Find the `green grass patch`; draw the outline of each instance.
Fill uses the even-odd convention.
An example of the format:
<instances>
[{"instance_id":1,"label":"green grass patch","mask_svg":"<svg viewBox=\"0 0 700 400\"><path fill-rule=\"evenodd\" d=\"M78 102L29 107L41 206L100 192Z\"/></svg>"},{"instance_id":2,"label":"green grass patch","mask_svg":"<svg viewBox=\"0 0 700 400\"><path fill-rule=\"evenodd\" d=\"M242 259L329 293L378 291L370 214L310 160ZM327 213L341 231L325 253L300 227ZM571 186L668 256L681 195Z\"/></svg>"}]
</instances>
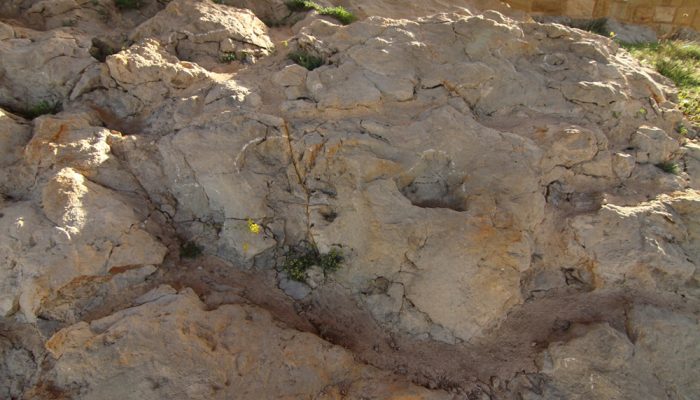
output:
<instances>
[{"instance_id":1,"label":"green grass patch","mask_svg":"<svg viewBox=\"0 0 700 400\"><path fill-rule=\"evenodd\" d=\"M635 114L636 118L640 118L645 119L648 114L648 112L645 107L644 109L642 106Z\"/></svg>"},{"instance_id":2,"label":"green grass patch","mask_svg":"<svg viewBox=\"0 0 700 400\"><path fill-rule=\"evenodd\" d=\"M691 122L696 126L700 125L700 90L681 89L679 92L680 102L680 108Z\"/></svg>"},{"instance_id":3,"label":"green grass patch","mask_svg":"<svg viewBox=\"0 0 700 400\"><path fill-rule=\"evenodd\" d=\"M658 43L632 44L622 44L632 55L661 74L672 80L678 88L679 92L680 107L690 121L700 126L700 44L680 41L665 41Z\"/></svg>"},{"instance_id":4,"label":"green grass patch","mask_svg":"<svg viewBox=\"0 0 700 400\"><path fill-rule=\"evenodd\" d=\"M222 53L219 58L219 61L222 63L230 63L237 60L236 54L231 52L232 53Z\"/></svg>"},{"instance_id":5,"label":"green grass patch","mask_svg":"<svg viewBox=\"0 0 700 400\"><path fill-rule=\"evenodd\" d=\"M299 12L306 11L315 10L321 15L326 15L332 17L345 25L352 23L357 19L354 14L353 14L341 6L331 7L323 7L313 1L305 0L289 0L286 4L290 10Z\"/></svg>"},{"instance_id":6,"label":"green grass patch","mask_svg":"<svg viewBox=\"0 0 700 400\"><path fill-rule=\"evenodd\" d=\"M687 42L678 41L674 42L670 42L676 44L669 49L674 53L675 56L684 59L688 59L698 61L700 61L700 44L695 42Z\"/></svg>"},{"instance_id":7,"label":"green grass patch","mask_svg":"<svg viewBox=\"0 0 700 400\"><path fill-rule=\"evenodd\" d=\"M344 259L342 253L334 248L326 254L321 254L315 246L310 247L301 247L293 248L285 257L285 262L282 268L291 279L303 282L306 280L306 271L313 266L319 266L326 275L339 269Z\"/></svg>"},{"instance_id":8,"label":"green grass patch","mask_svg":"<svg viewBox=\"0 0 700 400\"><path fill-rule=\"evenodd\" d=\"M322 8L318 11L320 15L326 15L334 18L340 22L344 25L348 25L356 20L356 17L351 13L339 5L338 7L328 7Z\"/></svg>"},{"instance_id":9,"label":"green grass patch","mask_svg":"<svg viewBox=\"0 0 700 400\"><path fill-rule=\"evenodd\" d=\"M297 64L302 66L308 70L313 70L323 65L325 61L320 57L316 56L303 51L296 51L291 53L287 56Z\"/></svg>"},{"instance_id":10,"label":"green grass patch","mask_svg":"<svg viewBox=\"0 0 700 400\"><path fill-rule=\"evenodd\" d=\"M654 165L658 168L664 171L664 172L676 175L680 174L681 171L679 166L677 163L670 161L667 161Z\"/></svg>"},{"instance_id":11,"label":"green grass patch","mask_svg":"<svg viewBox=\"0 0 700 400\"><path fill-rule=\"evenodd\" d=\"M655 66L658 72L672 80L679 87L695 87L700 85L700 79L698 79L697 72L688 66L680 63L677 60L661 59L656 61Z\"/></svg>"},{"instance_id":12,"label":"green grass patch","mask_svg":"<svg viewBox=\"0 0 700 400\"><path fill-rule=\"evenodd\" d=\"M61 111L61 104L57 101L51 101L43 100L29 107L25 110L19 113L24 116L28 119L33 119L38 117L42 115L51 114L55 114Z\"/></svg>"}]
</instances>

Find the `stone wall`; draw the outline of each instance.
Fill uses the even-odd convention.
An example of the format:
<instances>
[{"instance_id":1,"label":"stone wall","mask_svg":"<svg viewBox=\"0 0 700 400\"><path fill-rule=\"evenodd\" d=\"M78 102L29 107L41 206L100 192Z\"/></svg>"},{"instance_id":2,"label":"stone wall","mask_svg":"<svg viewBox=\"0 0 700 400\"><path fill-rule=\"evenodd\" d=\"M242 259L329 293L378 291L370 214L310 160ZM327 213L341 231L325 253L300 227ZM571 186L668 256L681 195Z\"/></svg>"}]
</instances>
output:
<instances>
[{"instance_id":1,"label":"stone wall","mask_svg":"<svg viewBox=\"0 0 700 400\"><path fill-rule=\"evenodd\" d=\"M651 26L661 33L667 33L678 27L690 27L700 31L700 0L503 0L514 8L535 14L556 15L563 15L575 18L589 18L612 17L620 21Z\"/></svg>"}]
</instances>

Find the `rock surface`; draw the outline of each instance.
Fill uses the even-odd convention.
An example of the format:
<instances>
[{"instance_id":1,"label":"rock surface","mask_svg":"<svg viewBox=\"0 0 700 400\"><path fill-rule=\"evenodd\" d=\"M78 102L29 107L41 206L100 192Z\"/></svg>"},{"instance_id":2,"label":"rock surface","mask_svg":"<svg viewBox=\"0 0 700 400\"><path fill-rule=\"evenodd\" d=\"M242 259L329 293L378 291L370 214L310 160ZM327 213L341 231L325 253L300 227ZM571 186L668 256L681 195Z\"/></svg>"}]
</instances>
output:
<instances>
[{"instance_id":1,"label":"rock surface","mask_svg":"<svg viewBox=\"0 0 700 400\"><path fill-rule=\"evenodd\" d=\"M325 342L314 335L283 328L277 325L268 313L251 306L225 305L209 312L190 288L178 293L170 287L160 287L136 300L136 305L105 318L76 324L57 332L46 343L48 352L57 359L50 378L64 396L86 398L117 399L136 395L144 399L159 399L172 396L193 399L213 399L308 398L331 399L337 397L399 399L410 398L433 399L449 399L446 392L433 392L396 380L388 373L357 363L349 352Z\"/></svg>"},{"instance_id":2,"label":"rock surface","mask_svg":"<svg viewBox=\"0 0 700 400\"><path fill-rule=\"evenodd\" d=\"M166 8L136 28L130 35L130 40L137 41L148 38L155 38L173 49L176 56L183 61L209 62L218 60L224 54L234 54L240 59L267 55L273 46L266 33L267 28L251 11L220 5L195 2L188 0L174 0L169 2Z\"/></svg>"},{"instance_id":3,"label":"rock surface","mask_svg":"<svg viewBox=\"0 0 700 400\"><path fill-rule=\"evenodd\" d=\"M145 1L139 10L118 9L111 2L61 1L13 1L0 6L0 106L0 356L0 398L150 398L368 398L409 399L694 398L700 394L692 374L700 362L698 324L700 276L700 158L696 141L680 137L674 129L683 119L667 81L641 66L609 39L556 24L541 24L490 1L439 2L351 1L343 3L362 18L345 27L315 13L295 15L278 1ZM298 250L343 253L343 263L334 273L316 259L298 282L284 266ZM291 51L319 57L324 63L311 71L289 60ZM77 19L76 24L57 24L64 17Z\"/></svg>"}]
</instances>

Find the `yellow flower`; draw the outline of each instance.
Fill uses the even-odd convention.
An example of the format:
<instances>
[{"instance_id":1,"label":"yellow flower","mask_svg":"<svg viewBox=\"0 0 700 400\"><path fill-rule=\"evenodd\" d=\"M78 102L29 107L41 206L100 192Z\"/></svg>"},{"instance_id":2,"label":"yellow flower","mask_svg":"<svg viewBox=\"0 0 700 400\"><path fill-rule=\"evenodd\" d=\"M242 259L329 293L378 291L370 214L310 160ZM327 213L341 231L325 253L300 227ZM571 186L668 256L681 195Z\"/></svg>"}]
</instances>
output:
<instances>
[{"instance_id":1,"label":"yellow flower","mask_svg":"<svg viewBox=\"0 0 700 400\"><path fill-rule=\"evenodd\" d=\"M616 33L612 31L609 33L609 37L611 38L615 38L616 37Z\"/></svg>"},{"instance_id":2,"label":"yellow flower","mask_svg":"<svg viewBox=\"0 0 700 400\"><path fill-rule=\"evenodd\" d=\"M252 219L248 219L247 222L248 228L251 233L255 234L259 234L261 230L261 226L253 221Z\"/></svg>"}]
</instances>

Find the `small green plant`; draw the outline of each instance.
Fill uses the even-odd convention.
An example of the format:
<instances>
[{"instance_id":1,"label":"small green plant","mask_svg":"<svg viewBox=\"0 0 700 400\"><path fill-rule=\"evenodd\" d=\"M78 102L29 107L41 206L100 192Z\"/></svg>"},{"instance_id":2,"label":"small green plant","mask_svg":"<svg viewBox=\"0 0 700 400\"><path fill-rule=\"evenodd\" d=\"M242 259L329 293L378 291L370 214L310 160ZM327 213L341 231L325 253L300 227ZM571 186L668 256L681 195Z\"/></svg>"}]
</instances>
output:
<instances>
[{"instance_id":1,"label":"small green plant","mask_svg":"<svg viewBox=\"0 0 700 400\"><path fill-rule=\"evenodd\" d=\"M337 271L340 267L342 262L344 259L341 252L335 249L332 249L326 254L321 255L320 260L320 266L324 273L328 273Z\"/></svg>"},{"instance_id":2,"label":"small green plant","mask_svg":"<svg viewBox=\"0 0 700 400\"><path fill-rule=\"evenodd\" d=\"M297 247L291 250L285 257L285 262L282 268L291 279L303 282L306 280L306 271L313 266L317 266L321 268L326 275L339 269L344 259L342 254L339 250L333 249L325 254L321 254L315 246L310 246L306 247Z\"/></svg>"},{"instance_id":3,"label":"small green plant","mask_svg":"<svg viewBox=\"0 0 700 400\"><path fill-rule=\"evenodd\" d=\"M297 64L302 66L308 70L313 70L323 65L325 61L321 58L303 51L296 51L290 53L288 57Z\"/></svg>"},{"instance_id":4,"label":"small green plant","mask_svg":"<svg viewBox=\"0 0 700 400\"><path fill-rule=\"evenodd\" d=\"M116 7L120 9L135 9L139 8L143 5L142 0L114 0Z\"/></svg>"},{"instance_id":5,"label":"small green plant","mask_svg":"<svg viewBox=\"0 0 700 400\"><path fill-rule=\"evenodd\" d=\"M677 175L680 173L680 168L678 164L672 161L667 161L654 165L658 168L664 171L664 172L672 174Z\"/></svg>"},{"instance_id":6,"label":"small green plant","mask_svg":"<svg viewBox=\"0 0 700 400\"><path fill-rule=\"evenodd\" d=\"M69 19L62 21L62 26L65 27L73 27L77 25L77 20L72 19Z\"/></svg>"},{"instance_id":7,"label":"small green plant","mask_svg":"<svg viewBox=\"0 0 700 400\"><path fill-rule=\"evenodd\" d=\"M28 108L23 114L29 119L33 119L38 117L42 115L51 114L55 114L61 111L61 104L57 101L51 101L43 100Z\"/></svg>"},{"instance_id":8,"label":"small green plant","mask_svg":"<svg viewBox=\"0 0 700 400\"><path fill-rule=\"evenodd\" d=\"M219 58L220 62L223 63L230 63L237 60L236 54L231 52L227 52L229 53L223 53Z\"/></svg>"},{"instance_id":9,"label":"small green plant","mask_svg":"<svg viewBox=\"0 0 700 400\"><path fill-rule=\"evenodd\" d=\"M619 119L621 115L621 112L617 111L612 111L612 115L615 119Z\"/></svg>"},{"instance_id":10,"label":"small green plant","mask_svg":"<svg viewBox=\"0 0 700 400\"><path fill-rule=\"evenodd\" d=\"M645 118L649 112L644 108L643 107L639 109L636 114L638 118Z\"/></svg>"},{"instance_id":11,"label":"small green plant","mask_svg":"<svg viewBox=\"0 0 700 400\"><path fill-rule=\"evenodd\" d=\"M289 0L286 4L291 11L299 11L297 12L315 10L321 15L326 15L334 18L345 25L352 23L357 19L354 15L344 8L340 6L332 7L323 7L313 1L305 0Z\"/></svg>"},{"instance_id":12,"label":"small green plant","mask_svg":"<svg viewBox=\"0 0 700 400\"><path fill-rule=\"evenodd\" d=\"M225 0L212 0L214 3L219 4L225 4Z\"/></svg>"},{"instance_id":13,"label":"small green plant","mask_svg":"<svg viewBox=\"0 0 700 400\"><path fill-rule=\"evenodd\" d=\"M683 136L687 136L689 134L689 130L688 129L685 125L681 124L679 124L677 128L677 132L681 135Z\"/></svg>"},{"instance_id":14,"label":"small green plant","mask_svg":"<svg viewBox=\"0 0 700 400\"><path fill-rule=\"evenodd\" d=\"M188 241L181 245L180 252L180 258L188 258L190 259L195 258L202 254L202 248L192 241Z\"/></svg>"},{"instance_id":15,"label":"small green plant","mask_svg":"<svg viewBox=\"0 0 700 400\"><path fill-rule=\"evenodd\" d=\"M348 25L356 20L355 16L344 8L340 6L335 7L329 7L323 8L318 11L320 15L326 15L334 18L340 22L344 25Z\"/></svg>"}]
</instances>

